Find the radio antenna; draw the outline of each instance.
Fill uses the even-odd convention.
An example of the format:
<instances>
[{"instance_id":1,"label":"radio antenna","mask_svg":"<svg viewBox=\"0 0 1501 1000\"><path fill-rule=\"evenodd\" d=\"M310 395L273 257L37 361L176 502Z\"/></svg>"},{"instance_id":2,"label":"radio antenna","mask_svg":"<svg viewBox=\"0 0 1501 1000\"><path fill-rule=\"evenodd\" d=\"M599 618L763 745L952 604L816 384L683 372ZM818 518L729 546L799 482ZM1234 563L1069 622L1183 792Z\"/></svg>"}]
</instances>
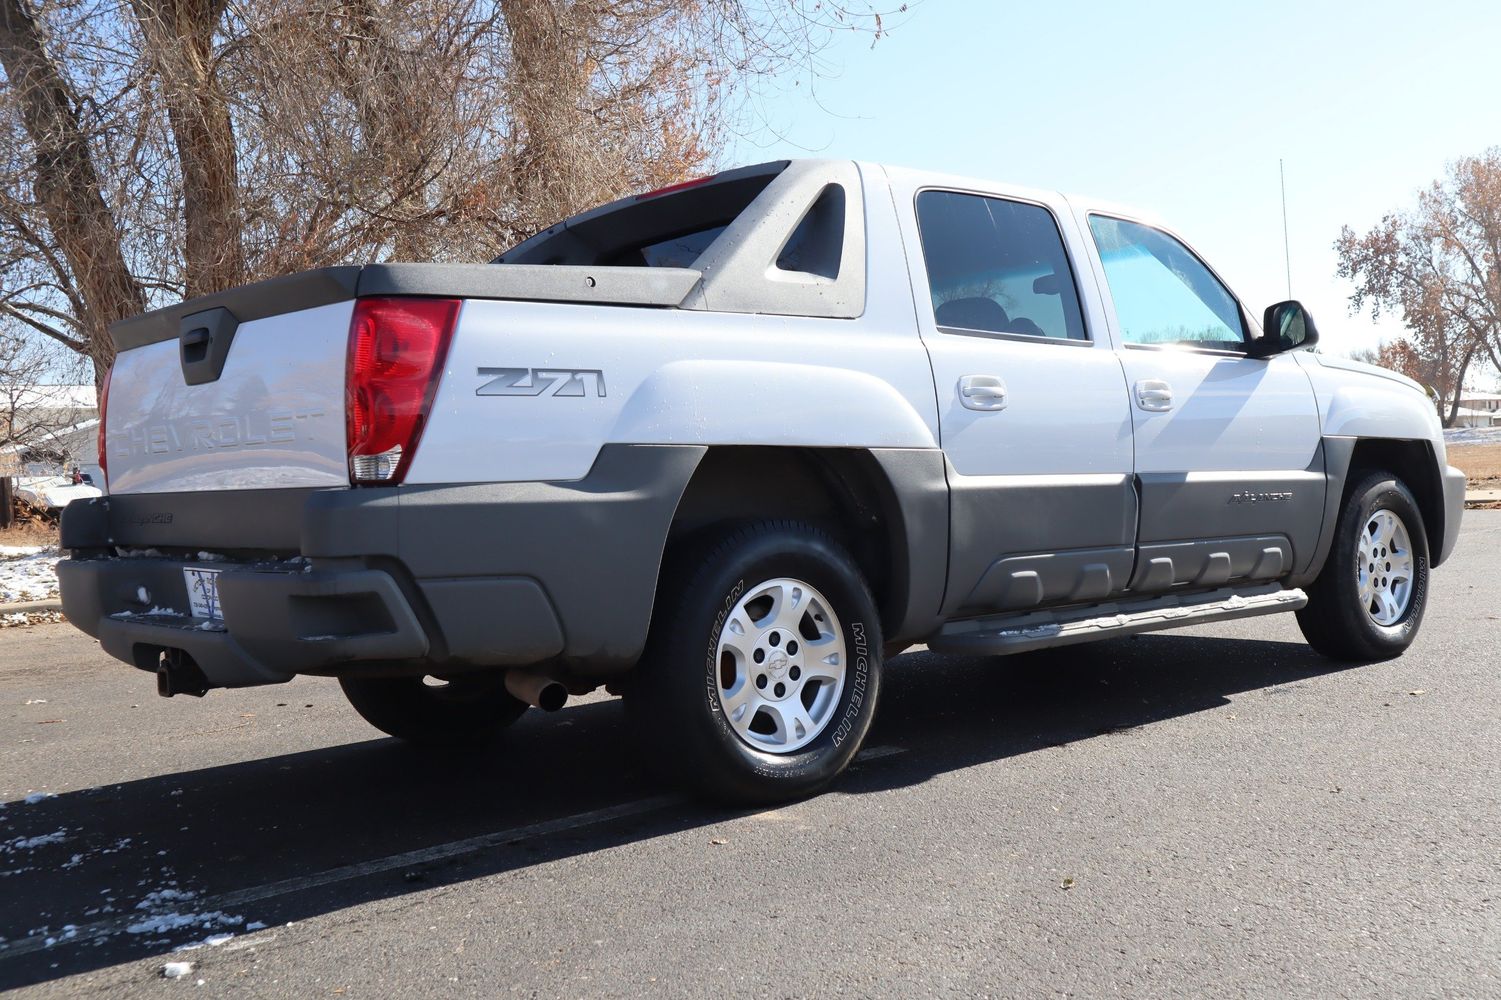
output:
<instances>
[{"instance_id":1,"label":"radio antenna","mask_svg":"<svg viewBox=\"0 0 1501 1000\"><path fill-rule=\"evenodd\" d=\"M1284 230L1284 254L1286 271L1287 291L1288 299L1292 299L1290 261L1290 246L1288 232L1288 224L1285 177L1285 173L1283 165L1283 160L1279 157L1279 178L1281 185L1281 195Z\"/></svg>"}]
</instances>

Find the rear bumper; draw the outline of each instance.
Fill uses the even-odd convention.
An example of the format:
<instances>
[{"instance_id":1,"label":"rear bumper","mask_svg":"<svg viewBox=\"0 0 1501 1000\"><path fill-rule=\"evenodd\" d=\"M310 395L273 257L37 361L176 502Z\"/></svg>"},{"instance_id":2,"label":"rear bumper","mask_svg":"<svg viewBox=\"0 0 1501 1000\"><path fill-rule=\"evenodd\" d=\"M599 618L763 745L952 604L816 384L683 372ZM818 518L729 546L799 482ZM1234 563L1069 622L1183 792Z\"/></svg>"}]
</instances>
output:
<instances>
[{"instance_id":1,"label":"rear bumper","mask_svg":"<svg viewBox=\"0 0 1501 1000\"><path fill-rule=\"evenodd\" d=\"M557 674L599 679L630 669L644 647L663 547L678 500L704 451L701 447L608 446L584 480L572 483L515 483L309 491L274 498L278 519L267 519L267 491L106 498L66 509L62 542L74 554L58 568L63 607L69 619L119 659L153 671L164 653L185 652L214 687L276 683L300 674L456 672L546 663ZM183 571L186 566L217 569L222 624L192 616ZM202 560L199 548L229 556ZM237 547L252 536L260 551Z\"/></svg>"},{"instance_id":2,"label":"rear bumper","mask_svg":"<svg viewBox=\"0 0 1501 1000\"><path fill-rule=\"evenodd\" d=\"M331 674L377 664L398 673L403 663L424 673L436 656L454 668L530 664L554 658L563 651L562 630L551 602L535 579L491 578L418 582L401 586L398 570L370 569L357 563L330 570L271 563L226 566L217 578L222 622L191 615L183 567L217 568L223 564L160 558L66 559L58 569L63 604L70 620L98 639L109 655L152 671L166 650L187 652L213 688L283 682L300 673ZM452 638L463 636L468 621L482 626L489 641L480 649L455 649Z\"/></svg>"}]
</instances>

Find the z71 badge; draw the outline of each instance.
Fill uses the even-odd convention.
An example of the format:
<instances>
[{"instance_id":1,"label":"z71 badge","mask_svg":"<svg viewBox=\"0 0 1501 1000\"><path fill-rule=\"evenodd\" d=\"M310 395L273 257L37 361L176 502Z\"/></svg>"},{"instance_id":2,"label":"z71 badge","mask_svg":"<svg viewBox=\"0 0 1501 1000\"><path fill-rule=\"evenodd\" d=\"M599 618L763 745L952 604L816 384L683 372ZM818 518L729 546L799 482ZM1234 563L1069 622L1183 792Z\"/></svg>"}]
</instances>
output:
<instances>
[{"instance_id":1,"label":"z71 badge","mask_svg":"<svg viewBox=\"0 0 1501 1000\"><path fill-rule=\"evenodd\" d=\"M592 383L594 396L603 397L607 395L602 370L580 370L491 367L480 367L477 371L480 376L494 376L476 389L476 396L511 396L534 397L546 395L558 397L584 397L591 395L587 387Z\"/></svg>"}]
</instances>

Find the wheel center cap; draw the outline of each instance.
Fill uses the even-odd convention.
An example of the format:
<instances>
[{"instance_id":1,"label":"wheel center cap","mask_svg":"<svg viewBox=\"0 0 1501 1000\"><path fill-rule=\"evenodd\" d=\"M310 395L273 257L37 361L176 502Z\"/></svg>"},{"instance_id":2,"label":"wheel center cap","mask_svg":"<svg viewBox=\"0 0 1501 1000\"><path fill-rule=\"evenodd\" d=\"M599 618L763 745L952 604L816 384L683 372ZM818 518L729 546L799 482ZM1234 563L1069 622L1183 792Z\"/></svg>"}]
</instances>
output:
<instances>
[{"instance_id":1,"label":"wheel center cap","mask_svg":"<svg viewBox=\"0 0 1501 1000\"><path fill-rule=\"evenodd\" d=\"M773 677L780 678L785 675L789 667L789 659L783 650L773 650L766 659L766 669Z\"/></svg>"}]
</instances>

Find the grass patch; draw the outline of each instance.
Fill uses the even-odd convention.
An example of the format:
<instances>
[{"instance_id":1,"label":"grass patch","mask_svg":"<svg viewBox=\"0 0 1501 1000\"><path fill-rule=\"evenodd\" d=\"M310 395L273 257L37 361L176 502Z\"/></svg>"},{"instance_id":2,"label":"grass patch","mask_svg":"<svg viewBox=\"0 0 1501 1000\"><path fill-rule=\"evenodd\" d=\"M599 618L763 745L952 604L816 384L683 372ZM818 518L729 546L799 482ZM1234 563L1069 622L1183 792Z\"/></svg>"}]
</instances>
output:
<instances>
[{"instance_id":1,"label":"grass patch","mask_svg":"<svg viewBox=\"0 0 1501 1000\"><path fill-rule=\"evenodd\" d=\"M0 545L19 546L49 545L54 546L58 544L58 527L54 524L47 524L39 521L17 522L9 528L0 529Z\"/></svg>"},{"instance_id":2,"label":"grass patch","mask_svg":"<svg viewBox=\"0 0 1501 1000\"><path fill-rule=\"evenodd\" d=\"M1463 471L1468 479L1470 489L1501 489L1501 444L1458 444L1448 447L1447 456L1449 463Z\"/></svg>"}]
</instances>

